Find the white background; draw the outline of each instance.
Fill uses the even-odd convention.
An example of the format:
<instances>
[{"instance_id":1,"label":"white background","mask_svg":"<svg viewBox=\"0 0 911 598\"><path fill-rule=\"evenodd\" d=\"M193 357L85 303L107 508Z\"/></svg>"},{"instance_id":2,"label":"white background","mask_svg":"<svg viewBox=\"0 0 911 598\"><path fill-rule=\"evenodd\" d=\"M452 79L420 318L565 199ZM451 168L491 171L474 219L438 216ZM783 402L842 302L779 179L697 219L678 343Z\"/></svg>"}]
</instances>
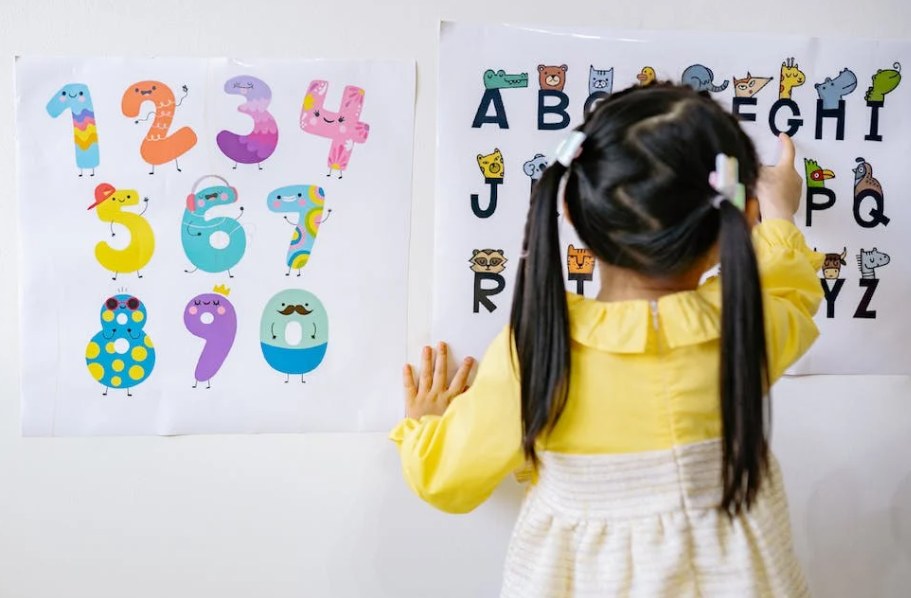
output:
<instances>
[{"instance_id":1,"label":"white background","mask_svg":"<svg viewBox=\"0 0 911 598\"><path fill-rule=\"evenodd\" d=\"M911 20L903 1L868 2L861 11L856 1L749 3L669 0L637 3L529 0L494 3L471 0L431 2L358 0L330 7L292 1L251 3L228 0L187 2L58 2L50 0L5 1L0 6L0 51L6 72L0 105L7 142L0 145L0 178L7 183L0 223L0 537L0 594L3 598L288 597L494 597L505 548L520 494L509 485L471 516L457 517L436 513L409 494L400 478L396 454L382 435L249 436L152 438L22 439L19 434L16 217L13 130L13 58L15 54L209 55L418 58L418 90L410 290L411 356L429 336L432 252L437 26L440 17L472 21L602 25L621 28L684 29L820 35L905 36ZM906 596L911 583L911 385L906 377L833 377L785 381L776 391L774 445L783 466L791 504L796 545L817 597Z\"/></svg>"}]
</instances>

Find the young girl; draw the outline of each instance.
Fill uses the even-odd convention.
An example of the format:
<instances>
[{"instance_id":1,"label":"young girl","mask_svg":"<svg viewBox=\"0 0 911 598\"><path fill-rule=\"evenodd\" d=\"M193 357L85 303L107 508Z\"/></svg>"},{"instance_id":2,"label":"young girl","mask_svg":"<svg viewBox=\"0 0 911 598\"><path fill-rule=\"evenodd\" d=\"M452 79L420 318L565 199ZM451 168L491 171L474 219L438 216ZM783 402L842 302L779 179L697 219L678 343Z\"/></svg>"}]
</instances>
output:
<instances>
[{"instance_id":1,"label":"young girl","mask_svg":"<svg viewBox=\"0 0 911 598\"><path fill-rule=\"evenodd\" d=\"M399 446L406 480L419 496L444 511L468 512L486 499L503 478L531 463L534 479L515 528L506 561L502 597L616 596L667 597L710 596L805 596L808 590L792 550L787 508L780 472L767 444L769 387L807 350L818 334L812 318L823 296L816 272L821 263L792 222L802 192L791 140L783 136L781 162L760 173L754 146L735 120L707 95L673 85L655 85L613 94L572 134L538 184L530 208L509 326L491 344L471 388L463 393L472 362L466 359L448 386L446 345L436 357L425 347L418 385L409 366L404 371L407 417L391 434ZM602 287L596 301L565 293L556 215L561 199L567 217L598 260ZM719 153L738 160L741 187L714 168ZM703 273L720 261L720 275L699 286ZM757 206L763 222L750 228Z\"/></svg>"}]
</instances>

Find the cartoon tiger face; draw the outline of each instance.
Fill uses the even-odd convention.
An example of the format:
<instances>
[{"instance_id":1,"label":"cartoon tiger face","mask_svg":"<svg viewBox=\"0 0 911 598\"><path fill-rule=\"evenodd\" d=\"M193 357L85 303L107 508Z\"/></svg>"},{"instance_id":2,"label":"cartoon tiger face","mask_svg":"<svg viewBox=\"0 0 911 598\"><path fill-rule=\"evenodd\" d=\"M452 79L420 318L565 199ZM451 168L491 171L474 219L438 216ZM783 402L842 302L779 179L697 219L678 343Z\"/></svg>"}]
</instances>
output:
<instances>
[{"instance_id":1,"label":"cartoon tiger face","mask_svg":"<svg viewBox=\"0 0 911 598\"><path fill-rule=\"evenodd\" d=\"M568 245L567 260L568 270L570 274L593 274L595 263L594 253L589 249L585 248L577 248L572 245Z\"/></svg>"},{"instance_id":2,"label":"cartoon tiger face","mask_svg":"<svg viewBox=\"0 0 911 598\"><path fill-rule=\"evenodd\" d=\"M568 66L564 64L559 66L547 66L539 63L538 67L540 88L543 90L550 90L563 91L565 83L565 76Z\"/></svg>"},{"instance_id":3,"label":"cartoon tiger face","mask_svg":"<svg viewBox=\"0 0 911 598\"><path fill-rule=\"evenodd\" d=\"M469 261L471 270L478 273L486 273L497 274L503 271L508 260L503 253L503 249L483 249L479 250L475 249L472 253L472 257Z\"/></svg>"},{"instance_id":4,"label":"cartoon tiger face","mask_svg":"<svg viewBox=\"0 0 911 598\"><path fill-rule=\"evenodd\" d=\"M482 173L486 179L504 179L504 161L503 156L499 149L495 148L493 152L487 155L477 154L477 161Z\"/></svg>"}]
</instances>

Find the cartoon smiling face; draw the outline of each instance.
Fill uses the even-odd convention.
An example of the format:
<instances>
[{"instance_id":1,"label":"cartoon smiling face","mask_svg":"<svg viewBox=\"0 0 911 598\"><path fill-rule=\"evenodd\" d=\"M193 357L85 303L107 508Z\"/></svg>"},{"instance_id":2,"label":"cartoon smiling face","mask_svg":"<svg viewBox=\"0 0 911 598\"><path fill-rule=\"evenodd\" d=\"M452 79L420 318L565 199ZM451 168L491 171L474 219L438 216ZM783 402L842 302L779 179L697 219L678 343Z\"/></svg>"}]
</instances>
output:
<instances>
[{"instance_id":1,"label":"cartoon smiling face","mask_svg":"<svg viewBox=\"0 0 911 598\"><path fill-rule=\"evenodd\" d=\"M58 93L52 98L47 105L47 111L51 116L56 117L60 115L65 109L70 109L75 113L79 113L84 109L92 105L91 99L88 88L85 84L77 83L71 83L62 87Z\"/></svg>"},{"instance_id":2,"label":"cartoon smiling face","mask_svg":"<svg viewBox=\"0 0 911 598\"><path fill-rule=\"evenodd\" d=\"M207 336L197 333L207 327L214 331L224 328L230 328L233 337L233 329L236 325L236 314L233 306L224 295L216 293L205 293L196 296L187 303L184 312L184 324L191 332L200 336Z\"/></svg>"},{"instance_id":3,"label":"cartoon smiling face","mask_svg":"<svg viewBox=\"0 0 911 598\"><path fill-rule=\"evenodd\" d=\"M227 81L224 86L224 91L229 94L235 94L244 96L249 99L264 98L271 98L271 91L269 87L265 82L258 78L246 75L241 75L232 78Z\"/></svg>"},{"instance_id":4,"label":"cartoon smiling face","mask_svg":"<svg viewBox=\"0 0 911 598\"><path fill-rule=\"evenodd\" d=\"M347 86L344 90L339 112L328 111L324 106L329 83L322 81L314 81L308 89L303 102L300 122L302 130L315 134L327 137L343 137L352 135L352 123L356 123L360 116L364 100L364 90L353 86Z\"/></svg>"},{"instance_id":5,"label":"cartoon smiling face","mask_svg":"<svg viewBox=\"0 0 911 598\"><path fill-rule=\"evenodd\" d=\"M135 340L140 338L142 330L145 324L147 312L144 304L136 297L126 294L118 294L107 299L100 310L100 318L102 327L109 338L115 335L122 336L128 336Z\"/></svg>"},{"instance_id":6,"label":"cartoon smiling face","mask_svg":"<svg viewBox=\"0 0 911 598\"><path fill-rule=\"evenodd\" d=\"M320 208L324 205L325 197L323 188L316 185L291 185L278 188L269 193L267 197L267 206L270 211L278 213L295 213L308 212L308 208Z\"/></svg>"},{"instance_id":7,"label":"cartoon smiling face","mask_svg":"<svg viewBox=\"0 0 911 598\"><path fill-rule=\"evenodd\" d=\"M205 214L206 211L216 206L235 203L238 199L236 190L232 187L221 185L207 187L188 196L186 207L187 211L200 215Z\"/></svg>"},{"instance_id":8,"label":"cartoon smiling face","mask_svg":"<svg viewBox=\"0 0 911 598\"><path fill-rule=\"evenodd\" d=\"M328 317L322 302L311 292L300 289L286 289L273 296L266 304L261 322L260 339L262 344L291 349L306 349L326 344L328 340Z\"/></svg>"},{"instance_id":9,"label":"cartoon smiling face","mask_svg":"<svg viewBox=\"0 0 911 598\"><path fill-rule=\"evenodd\" d=\"M167 102L173 103L173 95L170 89L161 81L138 81L128 88L127 88L123 95L121 108L124 115L130 117L135 117L139 115L140 109L143 103L147 101L153 102L157 105L163 105Z\"/></svg>"}]
</instances>

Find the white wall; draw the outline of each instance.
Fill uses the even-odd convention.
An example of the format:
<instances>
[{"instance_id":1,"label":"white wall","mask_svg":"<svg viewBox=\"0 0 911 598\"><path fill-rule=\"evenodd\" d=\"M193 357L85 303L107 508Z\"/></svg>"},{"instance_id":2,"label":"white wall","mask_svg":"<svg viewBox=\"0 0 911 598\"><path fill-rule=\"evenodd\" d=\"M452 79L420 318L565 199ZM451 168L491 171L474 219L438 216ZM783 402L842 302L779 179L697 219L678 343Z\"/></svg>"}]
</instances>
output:
<instances>
[{"instance_id":1,"label":"white wall","mask_svg":"<svg viewBox=\"0 0 911 598\"><path fill-rule=\"evenodd\" d=\"M0 147L0 180L6 183L0 206L0 598L289 597L454 597L495 596L506 542L520 495L509 485L473 515L457 518L436 513L410 496L399 476L396 454L382 435L250 436L163 438L26 439L19 437L16 202L13 140L9 134ZM801 2L786 0L742 3L710 0L656 0L626 3L584 0L487 0L352 0L340 2L205 0L107 1L1 0L0 5L0 59L3 63L0 130L13 131L13 56L19 54L193 55L417 58L419 71L413 217L410 338L413 355L429 330L437 22L441 19L552 24L598 24L626 28L681 28L825 35L906 36L911 20L904 0ZM782 462L791 501L796 544L818 597L909 596L911 584L911 380L904 378L816 378L785 381L776 391L774 445Z\"/></svg>"}]
</instances>

